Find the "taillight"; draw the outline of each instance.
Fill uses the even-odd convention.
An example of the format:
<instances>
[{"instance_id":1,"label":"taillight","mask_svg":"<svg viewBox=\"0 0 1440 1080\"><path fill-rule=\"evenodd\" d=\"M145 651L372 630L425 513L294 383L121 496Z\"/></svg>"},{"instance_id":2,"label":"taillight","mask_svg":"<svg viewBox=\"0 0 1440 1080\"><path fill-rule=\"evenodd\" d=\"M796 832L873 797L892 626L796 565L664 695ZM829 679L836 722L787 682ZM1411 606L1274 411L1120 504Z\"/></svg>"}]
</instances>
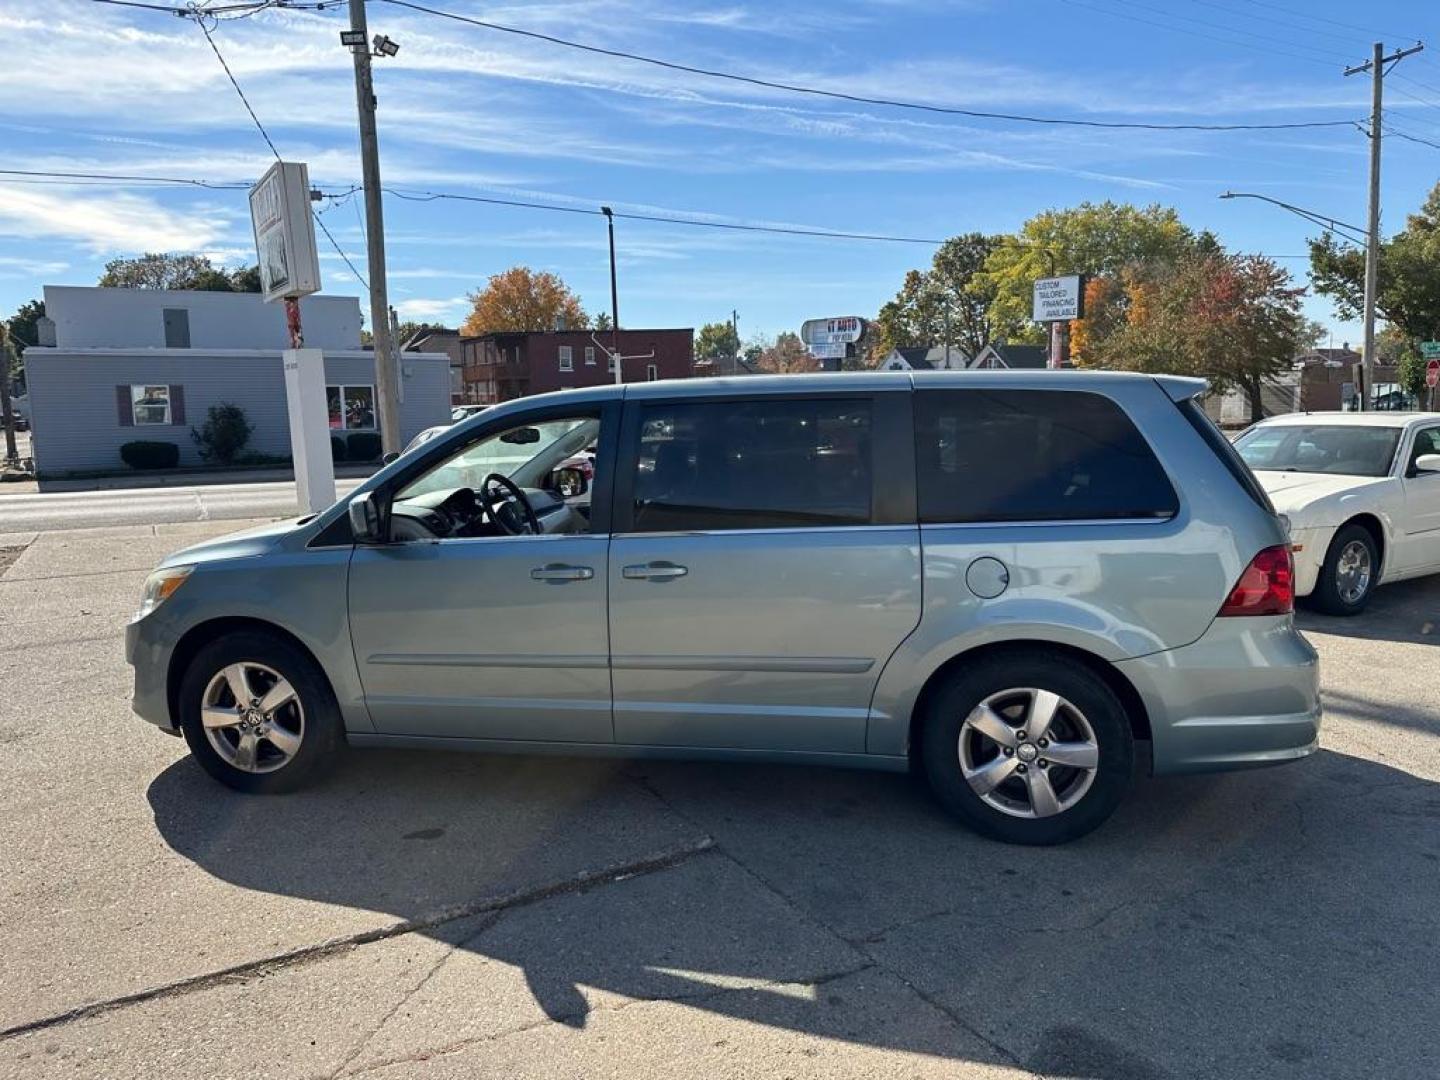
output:
<instances>
[{"instance_id":1,"label":"taillight","mask_svg":"<svg viewBox=\"0 0 1440 1080\"><path fill-rule=\"evenodd\" d=\"M1292 555L1288 545L1278 545L1261 550L1247 566L1219 611L1218 616L1252 616L1288 614L1294 610L1294 575Z\"/></svg>"}]
</instances>

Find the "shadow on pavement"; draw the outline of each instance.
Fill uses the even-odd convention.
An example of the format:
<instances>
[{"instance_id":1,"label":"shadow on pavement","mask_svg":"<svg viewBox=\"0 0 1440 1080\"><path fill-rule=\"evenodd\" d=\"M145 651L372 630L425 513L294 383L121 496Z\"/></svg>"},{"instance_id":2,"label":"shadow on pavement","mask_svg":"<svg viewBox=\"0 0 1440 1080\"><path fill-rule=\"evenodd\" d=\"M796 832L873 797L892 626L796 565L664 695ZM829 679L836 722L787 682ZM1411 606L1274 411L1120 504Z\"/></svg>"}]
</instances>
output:
<instances>
[{"instance_id":1,"label":"shadow on pavement","mask_svg":"<svg viewBox=\"0 0 1440 1080\"><path fill-rule=\"evenodd\" d=\"M326 788L287 798L247 799L217 788L187 758L160 773L147 792L158 829L174 849L220 879L247 888L424 920L451 904L543 878L554 850L675 816L715 837L719 847L664 870L510 909L466 938L444 925L425 932L523 970L529 994L549 1018L583 1028L596 990L626 997L684 999L691 1007L782 1029L945 1058L1022 1066L1048 1076L1143 1080L1165 1077L1438 1076L1435 899L1440 881L1440 788L1387 766L1327 751L1285 769L1144 783L1102 831L1064 849L1023 849L986 842L951 824L911 778L816 769L432 756L374 751L355 755ZM883 1015L874 984L898 978L907 989L901 1011ZM621 790L634 822L591 814ZM472 799L491 808L453 828ZM856 1021L857 993L875 1011Z\"/></svg>"},{"instance_id":2,"label":"shadow on pavement","mask_svg":"<svg viewBox=\"0 0 1440 1080\"><path fill-rule=\"evenodd\" d=\"M1385 585L1377 589L1368 608L1358 616L1345 617L1326 615L1304 605L1297 612L1297 624L1303 631L1380 641L1401 641L1422 644L1440 645L1440 574Z\"/></svg>"}]
</instances>

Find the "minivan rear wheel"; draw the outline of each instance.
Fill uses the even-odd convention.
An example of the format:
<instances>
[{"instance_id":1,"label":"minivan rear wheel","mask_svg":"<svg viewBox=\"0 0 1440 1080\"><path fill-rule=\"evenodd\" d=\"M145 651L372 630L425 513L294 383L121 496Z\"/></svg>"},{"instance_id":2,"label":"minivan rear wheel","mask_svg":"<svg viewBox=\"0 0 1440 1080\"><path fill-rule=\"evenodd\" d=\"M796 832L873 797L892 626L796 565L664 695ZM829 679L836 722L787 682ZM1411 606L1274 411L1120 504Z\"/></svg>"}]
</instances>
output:
<instances>
[{"instance_id":1,"label":"minivan rear wheel","mask_svg":"<svg viewBox=\"0 0 1440 1080\"><path fill-rule=\"evenodd\" d=\"M1082 663L1060 653L1038 650L984 659L958 669L929 700L922 730L922 761L930 784L941 803L958 818L986 836L1014 843L1041 845L1061 843L1083 836L1105 822L1125 795L1133 771L1133 735L1123 706L1106 683Z\"/></svg>"},{"instance_id":2,"label":"minivan rear wheel","mask_svg":"<svg viewBox=\"0 0 1440 1080\"><path fill-rule=\"evenodd\" d=\"M294 790L312 783L333 765L344 744L343 724L335 697L323 672L308 654L281 637L256 631L242 631L224 635L200 649L182 676L178 702L182 732L194 758L214 779L245 793L276 793Z\"/></svg>"}]
</instances>

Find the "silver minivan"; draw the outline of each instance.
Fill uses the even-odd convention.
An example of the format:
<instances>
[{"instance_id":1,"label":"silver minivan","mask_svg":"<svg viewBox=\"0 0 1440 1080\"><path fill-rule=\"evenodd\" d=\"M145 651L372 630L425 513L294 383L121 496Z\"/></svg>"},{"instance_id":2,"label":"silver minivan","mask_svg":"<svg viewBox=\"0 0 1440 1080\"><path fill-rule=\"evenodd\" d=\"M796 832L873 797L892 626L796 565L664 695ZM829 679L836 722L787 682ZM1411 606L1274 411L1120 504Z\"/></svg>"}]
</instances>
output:
<instances>
[{"instance_id":1,"label":"silver minivan","mask_svg":"<svg viewBox=\"0 0 1440 1080\"><path fill-rule=\"evenodd\" d=\"M404 454L327 512L203 543L170 556L150 578L126 639L138 714L185 740L203 769L242 792L288 791L312 780L348 745L806 763L923 772L943 806L984 834L1024 844L1064 842L1098 826L1123 797L1138 760L1159 775L1294 761L1316 749L1320 712L1316 654L1292 623L1293 573L1285 526L1236 454L1195 403L1202 381L1134 374L1000 371L832 374L640 383L507 401Z\"/></svg>"}]
</instances>

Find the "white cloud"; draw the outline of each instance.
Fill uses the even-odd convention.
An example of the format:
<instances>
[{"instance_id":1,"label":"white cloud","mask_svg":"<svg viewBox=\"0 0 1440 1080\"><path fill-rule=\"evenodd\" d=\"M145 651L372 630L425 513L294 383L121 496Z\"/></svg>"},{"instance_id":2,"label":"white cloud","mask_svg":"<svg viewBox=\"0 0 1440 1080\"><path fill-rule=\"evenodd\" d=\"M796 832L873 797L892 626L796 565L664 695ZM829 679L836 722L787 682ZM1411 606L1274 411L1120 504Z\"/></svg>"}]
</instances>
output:
<instances>
[{"instance_id":1,"label":"white cloud","mask_svg":"<svg viewBox=\"0 0 1440 1080\"><path fill-rule=\"evenodd\" d=\"M219 209L182 211L162 206L154 200L127 193L98 195L91 189L50 188L43 191L32 189L24 190L0 185L0 236L30 239L59 238L73 241L95 254L144 251L190 251L210 247L227 232L231 215Z\"/></svg>"},{"instance_id":2,"label":"white cloud","mask_svg":"<svg viewBox=\"0 0 1440 1080\"><path fill-rule=\"evenodd\" d=\"M468 311L469 302L465 295L446 299L424 298L416 298L397 301L394 305L398 314L404 319L425 320L458 320Z\"/></svg>"}]
</instances>

